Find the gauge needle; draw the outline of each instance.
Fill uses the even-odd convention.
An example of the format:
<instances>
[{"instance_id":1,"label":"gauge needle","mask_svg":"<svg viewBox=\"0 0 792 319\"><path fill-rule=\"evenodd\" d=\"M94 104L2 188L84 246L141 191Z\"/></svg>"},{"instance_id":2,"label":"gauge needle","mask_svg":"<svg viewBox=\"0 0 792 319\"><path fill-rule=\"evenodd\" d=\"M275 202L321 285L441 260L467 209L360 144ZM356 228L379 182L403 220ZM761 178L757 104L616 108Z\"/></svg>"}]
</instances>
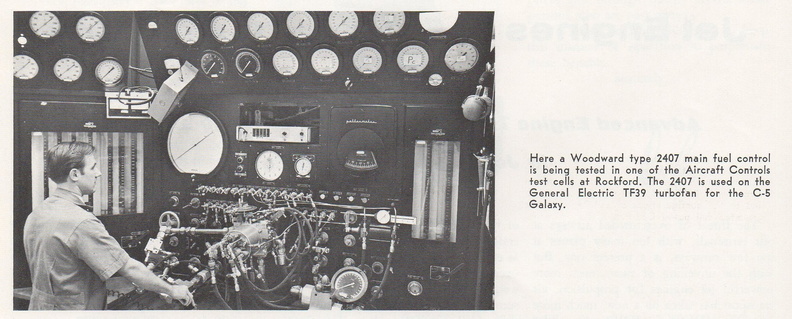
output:
<instances>
[{"instance_id":1,"label":"gauge needle","mask_svg":"<svg viewBox=\"0 0 792 319\"><path fill-rule=\"evenodd\" d=\"M349 17L344 17L344 18L338 26L341 27L339 26L343 25L348 18Z\"/></svg>"},{"instance_id":2,"label":"gauge needle","mask_svg":"<svg viewBox=\"0 0 792 319\"><path fill-rule=\"evenodd\" d=\"M187 27L189 28L185 31L185 35L189 34L189 33L191 29L191 27Z\"/></svg>"},{"instance_id":3,"label":"gauge needle","mask_svg":"<svg viewBox=\"0 0 792 319\"><path fill-rule=\"evenodd\" d=\"M302 25L304 23L305 19L303 19L297 26L295 29L299 29Z\"/></svg>"},{"instance_id":4,"label":"gauge needle","mask_svg":"<svg viewBox=\"0 0 792 319\"><path fill-rule=\"evenodd\" d=\"M85 35L88 32L99 22L96 22L90 26L86 31L79 35L81 36Z\"/></svg>"},{"instance_id":5,"label":"gauge needle","mask_svg":"<svg viewBox=\"0 0 792 319\"><path fill-rule=\"evenodd\" d=\"M212 62L212 63L208 69L207 69L206 73L210 73L208 72L211 71L214 66L215 66L216 62Z\"/></svg>"},{"instance_id":6,"label":"gauge needle","mask_svg":"<svg viewBox=\"0 0 792 319\"><path fill-rule=\"evenodd\" d=\"M197 142L180 155L176 158L177 160L194 148L202 142L207 138L215 132L213 131L212 131Z\"/></svg>"},{"instance_id":7,"label":"gauge needle","mask_svg":"<svg viewBox=\"0 0 792 319\"><path fill-rule=\"evenodd\" d=\"M242 71L245 71L250 64L252 62L250 61L249 60L243 68Z\"/></svg>"},{"instance_id":8,"label":"gauge needle","mask_svg":"<svg viewBox=\"0 0 792 319\"><path fill-rule=\"evenodd\" d=\"M48 20L38 28L35 30L33 31L36 32L37 32L51 21L52 21L54 17L50 17L50 19Z\"/></svg>"},{"instance_id":9,"label":"gauge needle","mask_svg":"<svg viewBox=\"0 0 792 319\"><path fill-rule=\"evenodd\" d=\"M352 282L350 283L340 287L337 287L336 290L338 290L348 287L352 286L356 283Z\"/></svg>"},{"instance_id":10,"label":"gauge needle","mask_svg":"<svg viewBox=\"0 0 792 319\"><path fill-rule=\"evenodd\" d=\"M70 67L65 70L60 74L57 76L60 77L67 72L72 68L74 67L74 65L73 63Z\"/></svg>"},{"instance_id":11,"label":"gauge needle","mask_svg":"<svg viewBox=\"0 0 792 319\"><path fill-rule=\"evenodd\" d=\"M221 29L218 33L221 34L222 34L222 33L226 27L226 25L223 25Z\"/></svg>"},{"instance_id":12,"label":"gauge needle","mask_svg":"<svg viewBox=\"0 0 792 319\"><path fill-rule=\"evenodd\" d=\"M29 63L30 65L30 61L29 61L18 70L13 74L15 75L19 72L23 70Z\"/></svg>"},{"instance_id":13,"label":"gauge needle","mask_svg":"<svg viewBox=\"0 0 792 319\"><path fill-rule=\"evenodd\" d=\"M259 26L256 30L256 31L260 30L263 26L264 22L261 22Z\"/></svg>"},{"instance_id":14,"label":"gauge needle","mask_svg":"<svg viewBox=\"0 0 792 319\"><path fill-rule=\"evenodd\" d=\"M102 75L102 79L103 79L115 69L114 65L103 77Z\"/></svg>"}]
</instances>

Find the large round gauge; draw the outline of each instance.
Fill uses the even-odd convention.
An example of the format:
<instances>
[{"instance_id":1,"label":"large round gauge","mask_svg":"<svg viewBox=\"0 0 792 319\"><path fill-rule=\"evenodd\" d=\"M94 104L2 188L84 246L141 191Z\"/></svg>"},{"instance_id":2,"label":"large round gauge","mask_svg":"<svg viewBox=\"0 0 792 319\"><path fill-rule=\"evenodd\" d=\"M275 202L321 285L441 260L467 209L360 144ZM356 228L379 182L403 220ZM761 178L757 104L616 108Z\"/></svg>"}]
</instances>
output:
<instances>
[{"instance_id":1,"label":"large round gauge","mask_svg":"<svg viewBox=\"0 0 792 319\"><path fill-rule=\"evenodd\" d=\"M105 26L103 21L99 17L92 15L86 15L79 19L76 25L76 32L79 37L84 41L89 43L93 43L98 41L102 39L105 33Z\"/></svg>"},{"instance_id":2,"label":"large round gauge","mask_svg":"<svg viewBox=\"0 0 792 319\"><path fill-rule=\"evenodd\" d=\"M390 35L394 34L398 32L402 29L405 24L405 16L404 12L400 11L395 11L391 12L385 11L376 11L373 17L373 22L376 29L381 33L386 35Z\"/></svg>"},{"instance_id":3,"label":"large round gauge","mask_svg":"<svg viewBox=\"0 0 792 319\"><path fill-rule=\"evenodd\" d=\"M206 175L212 173L220 163L224 150L223 131L215 121L207 115L199 112L192 112L181 116L175 121L170 130L167 141L168 153L171 161L176 169L182 173Z\"/></svg>"},{"instance_id":4,"label":"large round gauge","mask_svg":"<svg viewBox=\"0 0 792 319\"><path fill-rule=\"evenodd\" d=\"M330 75L334 73L338 70L339 64L339 59L337 54L333 51L329 49L323 48L317 50L312 54L311 59L311 63L314 70L318 73L324 75Z\"/></svg>"},{"instance_id":5,"label":"large round gauge","mask_svg":"<svg viewBox=\"0 0 792 319\"><path fill-rule=\"evenodd\" d=\"M353 11L334 11L329 14L328 23L330 28L333 33L339 36L344 37L351 35L357 30L359 23L357 14Z\"/></svg>"},{"instance_id":6,"label":"large round gauge","mask_svg":"<svg viewBox=\"0 0 792 319\"><path fill-rule=\"evenodd\" d=\"M177 20L176 25L176 32L179 39L184 43L190 45L194 44L199 41L200 35L200 30L198 26L196 21L190 17L184 16Z\"/></svg>"},{"instance_id":7,"label":"large round gauge","mask_svg":"<svg viewBox=\"0 0 792 319\"><path fill-rule=\"evenodd\" d=\"M294 168L297 175L301 177L306 177L310 175L312 168L312 164L311 160L307 157L300 157L295 161L294 166Z\"/></svg>"},{"instance_id":8,"label":"large round gauge","mask_svg":"<svg viewBox=\"0 0 792 319\"><path fill-rule=\"evenodd\" d=\"M299 38L306 38L312 35L315 28L315 24L313 16L306 11L292 11L288 16L286 21L288 30L294 37Z\"/></svg>"},{"instance_id":9,"label":"large round gauge","mask_svg":"<svg viewBox=\"0 0 792 319\"><path fill-rule=\"evenodd\" d=\"M116 60L112 58L107 58L98 63L95 69L95 75L98 80L106 86L112 86L120 83L124 74L124 69L122 65Z\"/></svg>"},{"instance_id":10,"label":"large round gauge","mask_svg":"<svg viewBox=\"0 0 792 319\"><path fill-rule=\"evenodd\" d=\"M478 61L479 55L478 49L470 43L465 42L461 42L453 45L446 51L444 60L447 67L452 71L460 73L465 72L473 68Z\"/></svg>"},{"instance_id":11,"label":"large round gauge","mask_svg":"<svg viewBox=\"0 0 792 319\"><path fill-rule=\"evenodd\" d=\"M298 71L299 67L299 61L296 55L292 51L288 50L280 50L273 55L273 60L272 62L273 66L278 73L285 76L290 76L294 74Z\"/></svg>"},{"instance_id":12,"label":"large round gauge","mask_svg":"<svg viewBox=\"0 0 792 319\"><path fill-rule=\"evenodd\" d=\"M77 80L81 77L82 73L82 66L78 61L71 57L65 57L58 60L55 64L53 68L54 73L57 78L62 81L67 82L73 82Z\"/></svg>"},{"instance_id":13,"label":"large round gauge","mask_svg":"<svg viewBox=\"0 0 792 319\"><path fill-rule=\"evenodd\" d=\"M331 286L333 290L333 297L343 303L352 303L362 298L368 290L368 279L365 273L360 268L353 266L348 266L340 269L335 273L331 281Z\"/></svg>"},{"instance_id":14,"label":"large round gauge","mask_svg":"<svg viewBox=\"0 0 792 319\"><path fill-rule=\"evenodd\" d=\"M266 150L258 155L255 163L255 167L259 177L266 181L273 181L277 179L281 176L284 167L282 158L279 154L274 151L270 150Z\"/></svg>"},{"instance_id":15,"label":"large round gauge","mask_svg":"<svg viewBox=\"0 0 792 319\"><path fill-rule=\"evenodd\" d=\"M259 55L255 52L249 49L241 49L236 52L235 58L235 66L238 74L244 78L252 78L259 74L261 67L261 61Z\"/></svg>"},{"instance_id":16,"label":"large round gauge","mask_svg":"<svg viewBox=\"0 0 792 319\"><path fill-rule=\"evenodd\" d=\"M39 66L36 60L30 56L25 54L14 55L14 60L13 64L14 70L14 77L23 80L28 80L34 78L38 74L39 70Z\"/></svg>"},{"instance_id":17,"label":"large round gauge","mask_svg":"<svg viewBox=\"0 0 792 319\"><path fill-rule=\"evenodd\" d=\"M416 73L420 72L428 65L429 59L429 54L421 45L408 45L399 52L397 58L397 64L401 70L407 73Z\"/></svg>"},{"instance_id":18,"label":"large round gauge","mask_svg":"<svg viewBox=\"0 0 792 319\"><path fill-rule=\"evenodd\" d=\"M380 52L375 48L369 46L365 46L358 49L354 54L352 60L354 66L358 72L365 74L372 74L378 71L382 65L382 56Z\"/></svg>"},{"instance_id":19,"label":"large round gauge","mask_svg":"<svg viewBox=\"0 0 792 319\"><path fill-rule=\"evenodd\" d=\"M61 24L58 18L54 13L47 11L38 11L31 16L29 20L29 25L34 34L43 39L48 39L58 35L61 29Z\"/></svg>"},{"instance_id":20,"label":"large round gauge","mask_svg":"<svg viewBox=\"0 0 792 319\"><path fill-rule=\"evenodd\" d=\"M247 20L247 27L248 31L253 38L259 41L265 41L272 37L274 30L274 26L271 18L267 14L258 12L250 15Z\"/></svg>"},{"instance_id":21,"label":"large round gauge","mask_svg":"<svg viewBox=\"0 0 792 319\"><path fill-rule=\"evenodd\" d=\"M233 21L227 15L218 14L213 17L210 22L210 28L212 34L216 40L222 43L228 43L234 39L236 32L235 26Z\"/></svg>"},{"instance_id":22,"label":"large round gauge","mask_svg":"<svg viewBox=\"0 0 792 319\"><path fill-rule=\"evenodd\" d=\"M222 56L218 52L210 50L206 50L202 56L200 62L201 69L207 77L212 78L218 78L223 75L224 75L226 71L225 62Z\"/></svg>"}]
</instances>

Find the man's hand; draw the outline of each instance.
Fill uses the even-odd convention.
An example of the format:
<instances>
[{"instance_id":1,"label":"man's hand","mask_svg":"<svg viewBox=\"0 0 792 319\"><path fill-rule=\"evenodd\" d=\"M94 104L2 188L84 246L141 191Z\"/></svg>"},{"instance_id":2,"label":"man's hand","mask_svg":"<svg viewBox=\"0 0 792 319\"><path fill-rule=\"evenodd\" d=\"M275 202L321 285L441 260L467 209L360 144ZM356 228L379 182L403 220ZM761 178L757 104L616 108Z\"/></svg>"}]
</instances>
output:
<instances>
[{"instance_id":1,"label":"man's hand","mask_svg":"<svg viewBox=\"0 0 792 319\"><path fill-rule=\"evenodd\" d=\"M187 286L177 284L171 286L171 290L168 294L175 300L177 300L186 306L194 303L192 294L189 290Z\"/></svg>"}]
</instances>

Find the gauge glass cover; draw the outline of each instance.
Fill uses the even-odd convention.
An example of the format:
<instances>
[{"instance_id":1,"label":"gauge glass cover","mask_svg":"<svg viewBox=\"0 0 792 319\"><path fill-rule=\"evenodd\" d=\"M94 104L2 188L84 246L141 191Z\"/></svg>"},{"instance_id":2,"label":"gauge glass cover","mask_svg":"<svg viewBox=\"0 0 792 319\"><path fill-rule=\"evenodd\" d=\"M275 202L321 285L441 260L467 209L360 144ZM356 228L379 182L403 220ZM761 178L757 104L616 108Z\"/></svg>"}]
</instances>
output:
<instances>
[{"instance_id":1,"label":"gauge glass cover","mask_svg":"<svg viewBox=\"0 0 792 319\"><path fill-rule=\"evenodd\" d=\"M429 63L429 54L422 46L416 45L410 45L405 47L398 53L397 60L398 65L401 70L407 73L417 73L422 71Z\"/></svg>"},{"instance_id":2,"label":"gauge glass cover","mask_svg":"<svg viewBox=\"0 0 792 319\"><path fill-rule=\"evenodd\" d=\"M324 75L330 75L334 73L338 70L339 66L339 59L336 53L332 50L323 48L316 51L312 54L311 61L312 66L317 73Z\"/></svg>"},{"instance_id":3,"label":"gauge glass cover","mask_svg":"<svg viewBox=\"0 0 792 319\"><path fill-rule=\"evenodd\" d=\"M76 31L79 37L84 41L89 43L93 43L98 41L102 39L105 33L105 26L103 22L100 18L91 15L87 15L80 18L76 25Z\"/></svg>"},{"instance_id":4,"label":"gauge glass cover","mask_svg":"<svg viewBox=\"0 0 792 319\"><path fill-rule=\"evenodd\" d=\"M203 55L200 62L201 68L205 75L210 78L218 78L226 73L225 62L222 56L218 53L214 51L208 50Z\"/></svg>"},{"instance_id":5,"label":"gauge glass cover","mask_svg":"<svg viewBox=\"0 0 792 319\"><path fill-rule=\"evenodd\" d=\"M367 291L368 287L368 280L365 274L359 268L352 266L348 266L338 270L331 281L331 285L334 291L333 294L339 301L346 303L352 303L362 298Z\"/></svg>"},{"instance_id":6,"label":"gauge glass cover","mask_svg":"<svg viewBox=\"0 0 792 319\"><path fill-rule=\"evenodd\" d=\"M475 46L466 42L461 42L451 46L447 51L444 58L446 66L451 70L458 73L466 72L474 67L478 61L479 53Z\"/></svg>"},{"instance_id":7,"label":"gauge glass cover","mask_svg":"<svg viewBox=\"0 0 792 319\"><path fill-rule=\"evenodd\" d=\"M263 13L254 13L248 17L247 23L247 27L248 31L252 37L259 41L265 41L272 37L274 30L274 26L272 21L270 17Z\"/></svg>"},{"instance_id":8,"label":"gauge glass cover","mask_svg":"<svg viewBox=\"0 0 792 319\"><path fill-rule=\"evenodd\" d=\"M351 35L357 30L359 23L357 14L353 11L334 11L329 14L328 23L330 28L333 33L339 36L344 37Z\"/></svg>"},{"instance_id":9,"label":"gauge glass cover","mask_svg":"<svg viewBox=\"0 0 792 319\"><path fill-rule=\"evenodd\" d=\"M376 29L381 33L387 35L391 35L397 33L402 29L405 24L405 16L404 12L400 11L376 11L373 17L373 21Z\"/></svg>"},{"instance_id":10,"label":"gauge glass cover","mask_svg":"<svg viewBox=\"0 0 792 319\"><path fill-rule=\"evenodd\" d=\"M111 86L120 83L124 74L124 69L122 65L117 61L113 59L105 59L98 64L95 69L95 75L100 82L107 86Z\"/></svg>"},{"instance_id":11,"label":"gauge glass cover","mask_svg":"<svg viewBox=\"0 0 792 319\"><path fill-rule=\"evenodd\" d=\"M228 17L224 15L215 15L211 20L210 25L212 34L216 40L222 43L228 43L234 39L236 32L234 24L232 20Z\"/></svg>"},{"instance_id":12,"label":"gauge glass cover","mask_svg":"<svg viewBox=\"0 0 792 319\"><path fill-rule=\"evenodd\" d=\"M312 167L312 163L309 158L303 157L301 157L296 160L294 165L295 171L296 172L298 176L307 176L311 173Z\"/></svg>"},{"instance_id":13,"label":"gauge glass cover","mask_svg":"<svg viewBox=\"0 0 792 319\"><path fill-rule=\"evenodd\" d=\"M288 15L287 20L287 28L294 37L302 39L310 36L314 33L315 23L313 17L306 11L293 11Z\"/></svg>"},{"instance_id":14,"label":"gauge glass cover","mask_svg":"<svg viewBox=\"0 0 792 319\"><path fill-rule=\"evenodd\" d=\"M235 63L236 69L240 75L244 78L251 78L256 76L260 72L261 68L261 61L259 55L253 51L248 49L245 49L238 51L235 57Z\"/></svg>"},{"instance_id":15,"label":"gauge glass cover","mask_svg":"<svg viewBox=\"0 0 792 319\"><path fill-rule=\"evenodd\" d=\"M281 176L284 167L282 158L279 154L274 151L270 150L265 150L257 157L255 165L259 177L266 181L273 181L277 179Z\"/></svg>"},{"instance_id":16,"label":"gauge glass cover","mask_svg":"<svg viewBox=\"0 0 792 319\"><path fill-rule=\"evenodd\" d=\"M353 56L353 64L356 70L361 73L366 74L371 74L375 73L379 70L382 65L382 56L380 52L376 49L372 47L363 47L357 50Z\"/></svg>"},{"instance_id":17,"label":"gauge glass cover","mask_svg":"<svg viewBox=\"0 0 792 319\"><path fill-rule=\"evenodd\" d=\"M199 41L200 35L200 30L196 22L189 18L185 18L183 17L178 20L176 24L176 32L179 39L184 43L190 45L194 44Z\"/></svg>"},{"instance_id":18,"label":"gauge glass cover","mask_svg":"<svg viewBox=\"0 0 792 319\"><path fill-rule=\"evenodd\" d=\"M273 56L273 66L278 73L285 76L289 76L294 75L298 71L299 67L299 61L296 55L292 52L288 50L282 50L277 52Z\"/></svg>"},{"instance_id":19,"label":"gauge glass cover","mask_svg":"<svg viewBox=\"0 0 792 319\"><path fill-rule=\"evenodd\" d=\"M65 82L73 82L77 80L81 77L82 73L82 67L79 62L72 58L68 57L64 57L57 61L54 66L53 71L57 78Z\"/></svg>"},{"instance_id":20,"label":"gauge glass cover","mask_svg":"<svg viewBox=\"0 0 792 319\"><path fill-rule=\"evenodd\" d=\"M214 171L220 163L224 150L223 132L216 122L206 114L195 112L180 116L173 125L170 130L167 143L169 157L175 168L182 173L206 175Z\"/></svg>"},{"instance_id":21,"label":"gauge glass cover","mask_svg":"<svg viewBox=\"0 0 792 319\"><path fill-rule=\"evenodd\" d=\"M14 77L23 80L28 80L34 78L38 74L39 70L39 66L36 60L29 56L30 55L21 54L14 56L13 68L14 66Z\"/></svg>"},{"instance_id":22,"label":"gauge glass cover","mask_svg":"<svg viewBox=\"0 0 792 319\"><path fill-rule=\"evenodd\" d=\"M40 11L33 13L29 20L29 25L34 34L43 39L48 39L58 35L61 29L61 24L58 17L54 13L47 11Z\"/></svg>"}]
</instances>

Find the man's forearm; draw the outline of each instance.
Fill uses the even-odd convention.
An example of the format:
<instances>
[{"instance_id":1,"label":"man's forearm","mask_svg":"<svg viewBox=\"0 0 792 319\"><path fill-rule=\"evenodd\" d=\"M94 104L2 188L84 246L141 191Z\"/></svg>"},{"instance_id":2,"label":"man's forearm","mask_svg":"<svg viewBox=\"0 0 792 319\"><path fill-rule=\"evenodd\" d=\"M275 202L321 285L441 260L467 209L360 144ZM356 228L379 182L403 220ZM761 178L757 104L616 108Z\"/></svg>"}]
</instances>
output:
<instances>
[{"instance_id":1,"label":"man's forearm","mask_svg":"<svg viewBox=\"0 0 792 319\"><path fill-rule=\"evenodd\" d=\"M142 289L164 294L172 295L172 286L168 283L158 277L141 263L138 261L130 258L126 265L119 270L119 274L126 278Z\"/></svg>"}]
</instances>

